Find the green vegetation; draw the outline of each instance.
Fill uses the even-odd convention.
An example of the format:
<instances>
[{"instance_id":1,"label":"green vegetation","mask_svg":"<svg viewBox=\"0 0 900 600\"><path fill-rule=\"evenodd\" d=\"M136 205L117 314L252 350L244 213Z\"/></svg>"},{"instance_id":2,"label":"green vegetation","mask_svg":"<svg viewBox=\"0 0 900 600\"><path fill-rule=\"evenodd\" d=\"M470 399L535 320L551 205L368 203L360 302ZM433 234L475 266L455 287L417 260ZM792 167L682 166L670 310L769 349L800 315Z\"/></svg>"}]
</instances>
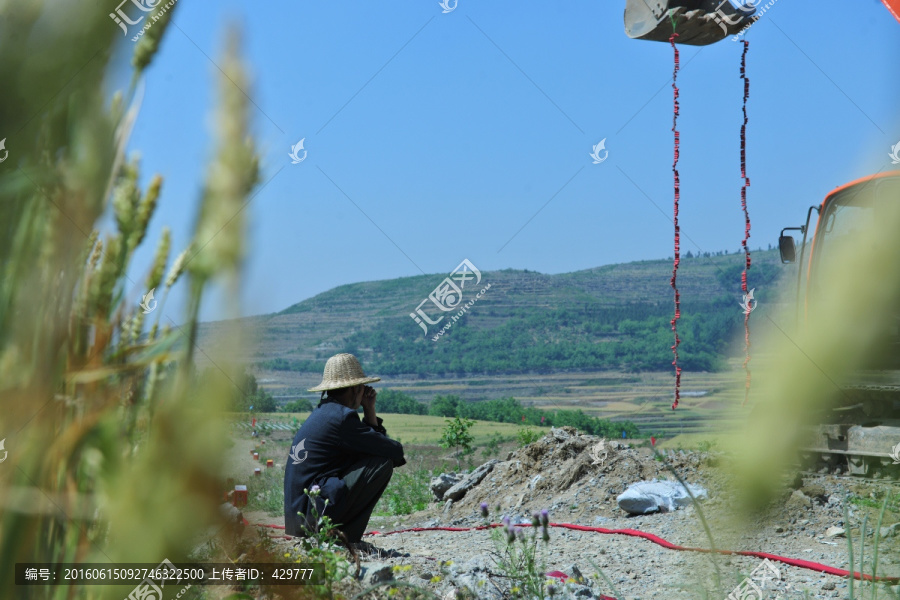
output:
<instances>
[{"instance_id":1,"label":"green vegetation","mask_svg":"<svg viewBox=\"0 0 900 600\"><path fill-rule=\"evenodd\" d=\"M540 513L535 513L532 518L532 527L528 531L511 523L508 515L501 518L504 527L491 530L490 535L496 550L497 568L509 582L509 592L512 598L542 598L556 595L558 582L548 579L546 575L549 552L549 515L546 510ZM485 524L490 523L487 505L483 504L481 508ZM538 538L540 530L540 543Z\"/></svg>"},{"instance_id":2,"label":"green vegetation","mask_svg":"<svg viewBox=\"0 0 900 600\"><path fill-rule=\"evenodd\" d=\"M526 446L538 440L541 436L540 432L530 427L521 427L517 433L517 440L520 447Z\"/></svg>"},{"instance_id":3,"label":"green vegetation","mask_svg":"<svg viewBox=\"0 0 900 600\"><path fill-rule=\"evenodd\" d=\"M507 423L522 423L535 426L572 426L586 433L606 437L621 437L623 430L628 438L639 437L638 427L632 422L626 420L613 422L608 420L588 416L580 410L557 410L550 412L531 407L524 407L514 398L510 397L501 399L476 402L465 402L458 396L437 396L428 408L429 414L437 416L457 416L479 420Z\"/></svg>"},{"instance_id":4,"label":"green vegetation","mask_svg":"<svg viewBox=\"0 0 900 600\"><path fill-rule=\"evenodd\" d=\"M213 367L201 372L198 376L197 386L202 388L211 384L217 380L219 385L223 387L227 386L230 390L230 410L237 412L250 412L252 407L252 412L268 413L278 411L278 406L271 394L259 386L255 376L244 369L236 376L230 377L217 368Z\"/></svg>"},{"instance_id":5,"label":"green vegetation","mask_svg":"<svg viewBox=\"0 0 900 600\"><path fill-rule=\"evenodd\" d=\"M498 433L494 433L488 441L486 442L481 454L485 460L497 455L499 451L500 445L505 440Z\"/></svg>"},{"instance_id":6,"label":"green vegetation","mask_svg":"<svg viewBox=\"0 0 900 600\"><path fill-rule=\"evenodd\" d=\"M402 439L404 444L417 445L431 445L438 447L445 423L443 418L426 415L406 415L382 413L379 410L378 415L382 417L389 436L393 439ZM518 426L510 423L495 423L477 420L470 430L474 438L474 445L480 445L487 442L493 434L499 434L505 439L514 439ZM310 413L296 413L291 415L298 419L298 423L308 417Z\"/></svg>"},{"instance_id":7,"label":"green vegetation","mask_svg":"<svg viewBox=\"0 0 900 600\"><path fill-rule=\"evenodd\" d=\"M1 135L8 135L9 159L0 170L0 399L3 410L3 436L9 438L0 486L0 589L13 590L16 563L74 563L183 562L223 526L218 509L219 481L227 436L221 427L236 372L216 351L233 344L198 349L198 313L212 287L239 291L247 203L258 179L258 161L249 127L247 81L235 32L223 39L224 53L214 57L218 90L209 94L218 109L209 122L218 139L208 147L207 177L190 183L198 192L195 203L183 197L166 199L163 176L143 172L138 156L126 156L131 131L139 111L143 79L178 4L145 9L146 23L154 23L134 45L122 41L109 18L110 7L86 1L54 6L41 2L0 8L4 31L19 33L0 36ZM156 237L150 224L161 201L193 204L193 229L177 228L188 246L171 253L172 234L165 226ZM109 586L64 583L15 593L16 597L100 599L116 596ZM201 386L194 372L200 352L228 376ZM166 298L173 287L184 285L184 311L166 311ZM220 536L223 552L236 557L231 538ZM130 74L122 51L133 48ZM131 78L129 89L117 91L114 86Z\"/></svg>"},{"instance_id":8,"label":"green vegetation","mask_svg":"<svg viewBox=\"0 0 900 600\"><path fill-rule=\"evenodd\" d=\"M346 540L345 536L336 527L329 517L325 515L319 515L316 502L320 495L320 491L316 485L312 489L303 491L308 497L310 505L310 517L313 522L311 526L301 525L304 534L300 539L300 545L285 557L297 562L317 563L321 565L320 580L323 584L316 586L317 597L334 598L334 584L352 575L351 565L343 556L336 551L336 542L340 539ZM327 507L329 501L326 497L323 504Z\"/></svg>"},{"instance_id":9,"label":"green vegetation","mask_svg":"<svg viewBox=\"0 0 900 600\"><path fill-rule=\"evenodd\" d=\"M375 509L374 514L381 515L405 515L416 511L425 509L433 499L429 486L432 475L431 471L420 467L411 469L404 467L394 471L390 482Z\"/></svg>"},{"instance_id":10,"label":"green vegetation","mask_svg":"<svg viewBox=\"0 0 900 600\"><path fill-rule=\"evenodd\" d=\"M461 456L465 456L472 453L473 450L471 445L474 439L469 430L475 421L457 416L454 418L445 420L447 424L442 434L440 444L443 448L454 448L457 465L457 470L459 470Z\"/></svg>"},{"instance_id":11,"label":"green vegetation","mask_svg":"<svg viewBox=\"0 0 900 600\"><path fill-rule=\"evenodd\" d=\"M428 414L428 406L418 401L410 395L390 389L384 389L378 391L376 403L378 412L401 414L416 414L421 415Z\"/></svg>"},{"instance_id":12,"label":"green vegetation","mask_svg":"<svg viewBox=\"0 0 900 600\"><path fill-rule=\"evenodd\" d=\"M287 403L281 407L280 412L292 413L299 412L310 412L313 408L312 404L309 400L301 398Z\"/></svg>"},{"instance_id":13,"label":"green vegetation","mask_svg":"<svg viewBox=\"0 0 900 600\"><path fill-rule=\"evenodd\" d=\"M384 375L415 375L422 377L612 370L636 372L671 370L672 355L670 261L658 260L607 266L589 270L550 276L528 271L507 270L485 273L483 281L494 286L437 341L432 341L437 325L426 336L409 316L410 309L430 292L440 277L422 276L341 286L300 303L276 315L267 316L261 347L264 358L256 364L259 369L319 373L326 358L338 350L357 354L369 370ZM738 351L734 343L742 328L740 278L744 255L734 254L688 258L681 267L682 317L679 324L681 366L690 372L724 370L727 358ZM778 278L791 270L778 263L777 251L755 251L749 280L760 303L759 314L769 310ZM332 319L322 319L320 325L298 327L291 315L303 312L329 312L348 310L353 321L368 325L350 334L337 328ZM294 351L268 351L269 343L288 336L297 342ZM317 340L331 340L337 345L325 351L314 351Z\"/></svg>"}]
</instances>

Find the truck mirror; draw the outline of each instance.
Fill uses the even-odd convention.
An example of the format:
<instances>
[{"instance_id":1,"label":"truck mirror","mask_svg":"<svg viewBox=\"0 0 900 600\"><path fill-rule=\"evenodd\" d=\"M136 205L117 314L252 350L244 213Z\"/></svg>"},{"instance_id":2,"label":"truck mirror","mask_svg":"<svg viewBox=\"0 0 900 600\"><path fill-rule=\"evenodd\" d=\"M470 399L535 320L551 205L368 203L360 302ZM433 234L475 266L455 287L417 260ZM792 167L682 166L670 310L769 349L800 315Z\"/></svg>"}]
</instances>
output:
<instances>
[{"instance_id":1,"label":"truck mirror","mask_svg":"<svg viewBox=\"0 0 900 600\"><path fill-rule=\"evenodd\" d=\"M795 243L792 236L782 234L779 238L779 249L782 263L786 264L789 263L793 263L796 259Z\"/></svg>"}]
</instances>

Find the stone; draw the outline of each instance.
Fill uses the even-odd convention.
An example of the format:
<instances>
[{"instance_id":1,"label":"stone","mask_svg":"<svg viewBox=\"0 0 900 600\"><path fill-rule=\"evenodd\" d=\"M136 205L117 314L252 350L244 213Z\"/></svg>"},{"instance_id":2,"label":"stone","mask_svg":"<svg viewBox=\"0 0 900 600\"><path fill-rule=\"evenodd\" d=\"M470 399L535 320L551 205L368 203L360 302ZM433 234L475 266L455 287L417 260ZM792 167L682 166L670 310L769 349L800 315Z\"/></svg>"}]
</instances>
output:
<instances>
[{"instance_id":1,"label":"stone","mask_svg":"<svg viewBox=\"0 0 900 600\"><path fill-rule=\"evenodd\" d=\"M454 473L443 473L431 479L430 488L436 500L440 501L444 499L444 493L458 483L462 478L461 476Z\"/></svg>"},{"instance_id":2,"label":"stone","mask_svg":"<svg viewBox=\"0 0 900 600\"><path fill-rule=\"evenodd\" d=\"M823 486L816 484L806 484L799 489L807 496L813 499L816 499L825 502L827 498L827 494Z\"/></svg>"},{"instance_id":3,"label":"stone","mask_svg":"<svg viewBox=\"0 0 900 600\"><path fill-rule=\"evenodd\" d=\"M900 528L900 523L896 523L885 527L881 527L879 534L881 538L886 538L895 536Z\"/></svg>"},{"instance_id":4,"label":"stone","mask_svg":"<svg viewBox=\"0 0 900 600\"><path fill-rule=\"evenodd\" d=\"M480 483L491 471L499 462L497 459L493 459L480 466L471 473L467 475L460 481L445 491L442 497L455 501L460 499L471 489Z\"/></svg>"},{"instance_id":5,"label":"stone","mask_svg":"<svg viewBox=\"0 0 900 600\"><path fill-rule=\"evenodd\" d=\"M825 530L825 536L829 538L834 537L841 536L845 536L845 531L842 527L832 526Z\"/></svg>"},{"instance_id":6,"label":"stone","mask_svg":"<svg viewBox=\"0 0 900 600\"><path fill-rule=\"evenodd\" d=\"M243 522L243 516L241 511L229 502L225 502L219 506L220 513L225 520L227 522L231 525L241 525Z\"/></svg>"},{"instance_id":7,"label":"stone","mask_svg":"<svg viewBox=\"0 0 900 600\"><path fill-rule=\"evenodd\" d=\"M812 500L799 490L795 490L788 499L785 507L792 510L803 509L809 509L812 505Z\"/></svg>"},{"instance_id":8,"label":"stone","mask_svg":"<svg viewBox=\"0 0 900 600\"><path fill-rule=\"evenodd\" d=\"M372 585L393 579L393 570L391 564L376 562L374 563L368 563L361 566L360 578L366 585Z\"/></svg>"},{"instance_id":9,"label":"stone","mask_svg":"<svg viewBox=\"0 0 900 600\"><path fill-rule=\"evenodd\" d=\"M569 439L577 434L577 430L573 427L568 426L564 426L559 428L551 427L549 435L554 438L558 441L565 441Z\"/></svg>"},{"instance_id":10,"label":"stone","mask_svg":"<svg viewBox=\"0 0 900 600\"><path fill-rule=\"evenodd\" d=\"M488 557L484 555L476 555L466 562L463 567L464 570L470 572L490 572L492 563Z\"/></svg>"},{"instance_id":11,"label":"stone","mask_svg":"<svg viewBox=\"0 0 900 600\"><path fill-rule=\"evenodd\" d=\"M617 498L617 502L620 508L631 514L646 514L661 511L673 511L680 507L688 506L693 501L685 488L679 481L661 481L655 480L638 482L631 485L621 494ZM705 499L708 495L706 490L699 486L687 484L695 499Z\"/></svg>"},{"instance_id":12,"label":"stone","mask_svg":"<svg viewBox=\"0 0 900 600\"><path fill-rule=\"evenodd\" d=\"M499 591L483 576L481 577L466 573L458 575L453 578L454 583L460 588L468 589L474 596L480 600L500 600L502 597Z\"/></svg>"},{"instance_id":13,"label":"stone","mask_svg":"<svg viewBox=\"0 0 900 600\"><path fill-rule=\"evenodd\" d=\"M823 590L834 590L836 586L835 587L835 583L832 581L828 581L823 584L822 587Z\"/></svg>"}]
</instances>

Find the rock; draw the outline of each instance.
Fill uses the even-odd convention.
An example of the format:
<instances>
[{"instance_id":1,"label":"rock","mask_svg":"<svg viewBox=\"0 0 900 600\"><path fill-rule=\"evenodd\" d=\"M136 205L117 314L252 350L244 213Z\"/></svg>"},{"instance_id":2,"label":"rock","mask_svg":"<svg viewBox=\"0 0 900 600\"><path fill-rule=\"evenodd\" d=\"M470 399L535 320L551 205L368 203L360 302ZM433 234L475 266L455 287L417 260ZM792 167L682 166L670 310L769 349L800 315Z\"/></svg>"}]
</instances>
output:
<instances>
[{"instance_id":1,"label":"rock","mask_svg":"<svg viewBox=\"0 0 900 600\"><path fill-rule=\"evenodd\" d=\"M448 515L452 506L453 502L453 500L452 499L448 499L445 503L443 509L443 513L444 515Z\"/></svg>"},{"instance_id":2,"label":"rock","mask_svg":"<svg viewBox=\"0 0 900 600\"><path fill-rule=\"evenodd\" d=\"M834 590L836 586L835 587L835 583L832 581L828 581L823 584L822 587L823 590Z\"/></svg>"},{"instance_id":3,"label":"rock","mask_svg":"<svg viewBox=\"0 0 900 600\"><path fill-rule=\"evenodd\" d=\"M784 532L784 528L780 526L776 526L778 527L775 527L775 533L780 533Z\"/></svg>"},{"instance_id":4,"label":"rock","mask_svg":"<svg viewBox=\"0 0 900 600\"><path fill-rule=\"evenodd\" d=\"M474 596L480 600L501 600L501 593L483 577L479 577L471 574L459 574L453 578L454 583L460 588L468 589Z\"/></svg>"},{"instance_id":5,"label":"rock","mask_svg":"<svg viewBox=\"0 0 900 600\"><path fill-rule=\"evenodd\" d=\"M436 500L443 500L445 492L458 483L462 478L461 476L454 473L441 473L441 474L431 479L430 488Z\"/></svg>"},{"instance_id":6,"label":"rock","mask_svg":"<svg viewBox=\"0 0 900 600\"><path fill-rule=\"evenodd\" d=\"M834 537L840 536L844 536L845 531L842 527L833 526L828 528L825 532L825 536L829 538Z\"/></svg>"},{"instance_id":7,"label":"rock","mask_svg":"<svg viewBox=\"0 0 900 600\"><path fill-rule=\"evenodd\" d=\"M823 486L816 484L805 484L800 489L807 497L825 502L827 498L827 494Z\"/></svg>"},{"instance_id":8,"label":"rock","mask_svg":"<svg viewBox=\"0 0 900 600\"><path fill-rule=\"evenodd\" d=\"M426 571L424 571L419 573L419 577L422 579L427 580L431 580L434 576L432 572Z\"/></svg>"},{"instance_id":9,"label":"rock","mask_svg":"<svg viewBox=\"0 0 900 600\"><path fill-rule=\"evenodd\" d=\"M638 482L631 485L616 499L620 508L631 514L646 514L658 511L673 511L679 507L688 506L693 502L682 484L676 481L659 481L655 480ZM699 486L687 484L696 499L705 499L708 495L705 489Z\"/></svg>"},{"instance_id":10,"label":"rock","mask_svg":"<svg viewBox=\"0 0 900 600\"><path fill-rule=\"evenodd\" d=\"M376 562L364 564L361 568L360 578L366 585L373 585L380 582L392 579L393 575L392 565L385 563Z\"/></svg>"},{"instance_id":11,"label":"rock","mask_svg":"<svg viewBox=\"0 0 900 600\"><path fill-rule=\"evenodd\" d=\"M900 528L900 523L896 523L885 527L881 527L879 534L881 538L886 538L895 536Z\"/></svg>"},{"instance_id":12,"label":"rock","mask_svg":"<svg viewBox=\"0 0 900 600\"><path fill-rule=\"evenodd\" d=\"M792 510L807 509L812 506L812 500L799 490L795 490L788 499L785 507Z\"/></svg>"},{"instance_id":13,"label":"rock","mask_svg":"<svg viewBox=\"0 0 900 600\"><path fill-rule=\"evenodd\" d=\"M241 525L243 522L243 516L241 511L229 502L225 502L219 506L220 513L225 520L230 525Z\"/></svg>"},{"instance_id":14,"label":"rock","mask_svg":"<svg viewBox=\"0 0 900 600\"><path fill-rule=\"evenodd\" d=\"M582 585L574 585L570 584L565 587L575 598L593 598L595 597L592 591L589 587Z\"/></svg>"},{"instance_id":15,"label":"rock","mask_svg":"<svg viewBox=\"0 0 900 600\"><path fill-rule=\"evenodd\" d=\"M559 428L551 427L550 431L549 436L554 438L558 441L562 442L567 440L576 435L577 435L577 431L574 427L568 426L563 426Z\"/></svg>"},{"instance_id":16,"label":"rock","mask_svg":"<svg viewBox=\"0 0 900 600\"><path fill-rule=\"evenodd\" d=\"M443 495L444 498L448 498L455 501L460 499L472 488L480 483L484 477L500 462L496 459L493 459L480 466L446 491Z\"/></svg>"},{"instance_id":17,"label":"rock","mask_svg":"<svg viewBox=\"0 0 900 600\"><path fill-rule=\"evenodd\" d=\"M469 572L489 572L492 563L488 557L484 555L478 555L473 557L464 564L463 570Z\"/></svg>"}]
</instances>

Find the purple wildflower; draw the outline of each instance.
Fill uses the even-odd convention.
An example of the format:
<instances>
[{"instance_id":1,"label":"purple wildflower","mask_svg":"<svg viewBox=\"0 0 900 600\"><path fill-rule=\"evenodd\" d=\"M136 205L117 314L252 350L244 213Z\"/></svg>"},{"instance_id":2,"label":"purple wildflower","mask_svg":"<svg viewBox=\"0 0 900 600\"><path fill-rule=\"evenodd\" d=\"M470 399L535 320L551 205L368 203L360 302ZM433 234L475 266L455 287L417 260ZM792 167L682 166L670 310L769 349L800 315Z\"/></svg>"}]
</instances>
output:
<instances>
[{"instance_id":1,"label":"purple wildflower","mask_svg":"<svg viewBox=\"0 0 900 600\"><path fill-rule=\"evenodd\" d=\"M536 528L537 527L541 525L540 515L538 512L534 512L532 516L532 526Z\"/></svg>"},{"instance_id":2,"label":"purple wildflower","mask_svg":"<svg viewBox=\"0 0 900 600\"><path fill-rule=\"evenodd\" d=\"M310 495L314 495L319 494L320 490L320 486L316 484L315 484L311 487L310 491Z\"/></svg>"},{"instance_id":3,"label":"purple wildflower","mask_svg":"<svg viewBox=\"0 0 900 600\"><path fill-rule=\"evenodd\" d=\"M508 525L507 530L508 543L513 544L516 539L516 529L513 525Z\"/></svg>"},{"instance_id":4,"label":"purple wildflower","mask_svg":"<svg viewBox=\"0 0 900 600\"><path fill-rule=\"evenodd\" d=\"M540 513L542 526L546 527L549 523L549 514L547 509L542 509Z\"/></svg>"},{"instance_id":5,"label":"purple wildflower","mask_svg":"<svg viewBox=\"0 0 900 600\"><path fill-rule=\"evenodd\" d=\"M488 510L488 505L485 501L480 504L480 508L482 517L487 518L489 513Z\"/></svg>"}]
</instances>

